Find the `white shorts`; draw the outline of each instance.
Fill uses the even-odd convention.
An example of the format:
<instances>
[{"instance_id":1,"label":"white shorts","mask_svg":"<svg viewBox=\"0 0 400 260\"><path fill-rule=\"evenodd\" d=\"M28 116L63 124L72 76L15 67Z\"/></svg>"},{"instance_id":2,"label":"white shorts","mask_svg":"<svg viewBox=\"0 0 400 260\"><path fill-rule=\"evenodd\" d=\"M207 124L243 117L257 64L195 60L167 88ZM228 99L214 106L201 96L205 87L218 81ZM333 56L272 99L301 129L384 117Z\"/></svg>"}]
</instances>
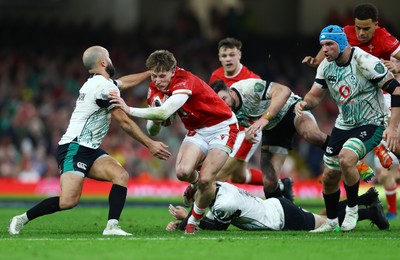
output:
<instances>
[{"instance_id":1,"label":"white shorts","mask_svg":"<svg viewBox=\"0 0 400 260\"><path fill-rule=\"evenodd\" d=\"M200 129L192 130L188 131L183 141L184 142L191 142L198 146L202 151L203 153L207 154L209 150L214 149L219 149L224 151L229 154L231 153L237 137L238 129L237 120L235 114L231 118L211 127L204 127Z\"/></svg>"},{"instance_id":2,"label":"white shorts","mask_svg":"<svg viewBox=\"0 0 400 260\"><path fill-rule=\"evenodd\" d=\"M248 141L245 137L245 131L239 131L236 141L234 145L232 153L231 152L230 157L238 159L242 161L249 162L250 159L253 155L261 142L262 135L260 134L257 135L257 142L253 144Z\"/></svg>"}]
</instances>

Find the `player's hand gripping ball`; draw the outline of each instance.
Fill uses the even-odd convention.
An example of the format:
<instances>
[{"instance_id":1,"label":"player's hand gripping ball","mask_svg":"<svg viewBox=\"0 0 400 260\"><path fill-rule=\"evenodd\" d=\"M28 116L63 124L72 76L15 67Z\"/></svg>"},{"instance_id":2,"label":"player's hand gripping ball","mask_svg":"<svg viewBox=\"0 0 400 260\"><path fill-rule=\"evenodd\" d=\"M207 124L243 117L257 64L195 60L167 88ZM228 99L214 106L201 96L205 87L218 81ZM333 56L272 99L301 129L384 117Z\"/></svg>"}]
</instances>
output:
<instances>
[{"instance_id":1,"label":"player's hand gripping ball","mask_svg":"<svg viewBox=\"0 0 400 260\"><path fill-rule=\"evenodd\" d=\"M149 104L151 107L159 107L167 100L168 96L160 92L153 94L152 96L149 101L150 101ZM176 114L177 113L174 113L167 119L163 121L161 121L161 125L165 127L168 126L170 126L173 122L175 118Z\"/></svg>"}]
</instances>

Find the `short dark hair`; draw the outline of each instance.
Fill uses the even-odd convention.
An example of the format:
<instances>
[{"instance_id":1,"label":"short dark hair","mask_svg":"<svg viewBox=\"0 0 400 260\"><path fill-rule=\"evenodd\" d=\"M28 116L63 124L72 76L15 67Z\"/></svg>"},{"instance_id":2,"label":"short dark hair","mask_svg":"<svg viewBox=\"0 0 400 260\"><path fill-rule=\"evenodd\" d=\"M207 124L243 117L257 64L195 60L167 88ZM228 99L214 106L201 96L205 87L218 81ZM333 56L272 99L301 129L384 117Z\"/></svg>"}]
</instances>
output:
<instances>
[{"instance_id":1,"label":"short dark hair","mask_svg":"<svg viewBox=\"0 0 400 260\"><path fill-rule=\"evenodd\" d=\"M211 88L216 92L214 93L217 93L221 91L228 91L229 89L229 88L223 80L216 80L214 81L210 84L209 84Z\"/></svg>"},{"instance_id":2,"label":"short dark hair","mask_svg":"<svg viewBox=\"0 0 400 260\"><path fill-rule=\"evenodd\" d=\"M375 6L371 4L367 3L365 4L360 4L355 7L353 11L353 17L354 19L365 20L372 19L373 23L374 22L378 21L379 12L376 6Z\"/></svg>"},{"instance_id":3,"label":"short dark hair","mask_svg":"<svg viewBox=\"0 0 400 260\"><path fill-rule=\"evenodd\" d=\"M239 50L241 50L242 46L242 42L239 40L232 37L228 37L221 40L218 45L218 50L223 47L224 48L235 48L235 47Z\"/></svg>"}]
</instances>

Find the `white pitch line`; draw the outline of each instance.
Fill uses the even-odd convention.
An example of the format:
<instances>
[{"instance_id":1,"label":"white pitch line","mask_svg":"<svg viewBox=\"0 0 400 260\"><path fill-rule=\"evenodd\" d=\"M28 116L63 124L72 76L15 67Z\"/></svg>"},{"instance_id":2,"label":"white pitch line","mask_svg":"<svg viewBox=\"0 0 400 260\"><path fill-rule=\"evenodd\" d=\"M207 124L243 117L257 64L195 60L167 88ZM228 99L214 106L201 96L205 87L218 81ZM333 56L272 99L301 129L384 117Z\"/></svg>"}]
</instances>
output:
<instances>
[{"instance_id":1,"label":"white pitch line","mask_svg":"<svg viewBox=\"0 0 400 260\"><path fill-rule=\"evenodd\" d=\"M21 241L91 241L95 240L100 241L110 240L114 240L121 239L119 240L138 241L170 241L187 239L194 240L253 240L255 239L260 240L265 240L269 239L274 240L284 240L284 237L270 237L266 236L262 237L206 237L195 236L197 237L189 236L191 237L186 236L166 238L152 237L145 237L141 238L135 237L116 237L110 238L49 238L22 238L16 237L4 238L0 238L0 241L23 240ZM297 238L290 238L293 240L316 240L314 239L323 240L400 240L400 238L388 237L379 237L373 238L357 237L359 238L351 237L332 237L312 236L307 237Z\"/></svg>"}]
</instances>

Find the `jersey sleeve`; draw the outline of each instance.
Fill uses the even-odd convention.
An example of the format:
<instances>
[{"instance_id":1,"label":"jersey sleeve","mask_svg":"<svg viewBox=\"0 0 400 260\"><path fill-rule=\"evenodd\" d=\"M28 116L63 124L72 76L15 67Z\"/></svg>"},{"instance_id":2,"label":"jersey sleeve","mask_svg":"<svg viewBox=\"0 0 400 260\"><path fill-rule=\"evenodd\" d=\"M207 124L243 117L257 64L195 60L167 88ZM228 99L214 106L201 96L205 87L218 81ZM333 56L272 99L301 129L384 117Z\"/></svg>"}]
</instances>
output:
<instances>
[{"instance_id":1,"label":"jersey sleeve","mask_svg":"<svg viewBox=\"0 0 400 260\"><path fill-rule=\"evenodd\" d=\"M115 105L111 103L109 98L109 94L120 96L120 92L117 86L110 82L110 83L105 85L96 95L96 103L99 107L103 108L107 108L108 111L113 110L111 109L115 108Z\"/></svg>"},{"instance_id":2,"label":"jersey sleeve","mask_svg":"<svg viewBox=\"0 0 400 260\"><path fill-rule=\"evenodd\" d=\"M268 98L270 89L270 82L265 81L260 79L252 78L248 78L250 79L239 80L241 81L236 82L231 85L231 89L232 88L240 90L238 92L242 93L242 95L247 97L251 97L252 100L256 100L258 102L267 98Z\"/></svg>"},{"instance_id":3,"label":"jersey sleeve","mask_svg":"<svg viewBox=\"0 0 400 260\"><path fill-rule=\"evenodd\" d=\"M324 69L327 64L327 62L325 58L320 64L317 69L315 80L316 81L314 81L317 87L325 89L329 87L328 86L326 82L324 73Z\"/></svg>"},{"instance_id":4,"label":"jersey sleeve","mask_svg":"<svg viewBox=\"0 0 400 260\"><path fill-rule=\"evenodd\" d=\"M193 75L188 73L184 74L180 73L178 74L177 72L174 79L171 83L170 90L172 95L177 94L186 94L190 96L192 95L193 89L192 89L195 84L193 80Z\"/></svg>"},{"instance_id":5,"label":"jersey sleeve","mask_svg":"<svg viewBox=\"0 0 400 260\"><path fill-rule=\"evenodd\" d=\"M372 55L358 55L358 64L360 64L361 71L366 78L372 82L372 83L377 84L387 75L388 71L387 67L381 62L381 60Z\"/></svg>"},{"instance_id":6,"label":"jersey sleeve","mask_svg":"<svg viewBox=\"0 0 400 260\"><path fill-rule=\"evenodd\" d=\"M379 33L379 35L375 37L381 40L379 44L381 45L384 50L392 56L396 55L400 50L400 43L398 39L392 35L384 28L379 28L376 33Z\"/></svg>"}]
</instances>

